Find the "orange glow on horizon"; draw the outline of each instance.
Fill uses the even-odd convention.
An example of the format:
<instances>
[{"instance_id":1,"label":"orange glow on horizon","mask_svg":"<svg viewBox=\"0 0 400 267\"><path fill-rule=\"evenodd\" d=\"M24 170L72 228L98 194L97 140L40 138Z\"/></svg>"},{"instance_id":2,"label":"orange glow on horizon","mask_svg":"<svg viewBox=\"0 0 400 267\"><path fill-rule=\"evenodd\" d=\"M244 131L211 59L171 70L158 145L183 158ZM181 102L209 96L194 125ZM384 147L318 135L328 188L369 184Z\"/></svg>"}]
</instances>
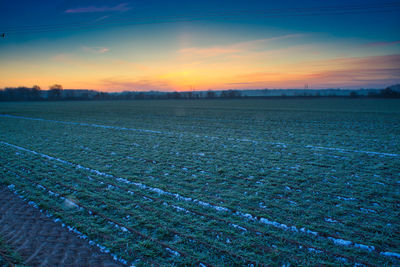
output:
<instances>
[{"instance_id":1,"label":"orange glow on horizon","mask_svg":"<svg viewBox=\"0 0 400 267\"><path fill-rule=\"evenodd\" d=\"M303 88L304 84L311 84L313 88L362 87L367 83L381 82L383 86L388 86L384 82L399 81L398 66L400 55L381 55L379 50L376 55L364 55L360 48L352 53L356 54L360 51L358 56L338 56L342 49L337 52L314 44L282 46L275 44L281 41L303 38L303 34L293 34L271 38L252 40L217 46L215 45L198 47L188 45L189 40L185 39L180 47L155 55L149 52L149 56L127 58L132 51L129 46L117 48L84 46L74 52L51 54L44 58L40 57L29 60L14 60L0 66L0 71L3 77L0 81L0 88L38 85L45 89L54 84L60 84L67 89L90 89L109 92L122 91L172 91L279 88Z\"/></svg>"}]
</instances>

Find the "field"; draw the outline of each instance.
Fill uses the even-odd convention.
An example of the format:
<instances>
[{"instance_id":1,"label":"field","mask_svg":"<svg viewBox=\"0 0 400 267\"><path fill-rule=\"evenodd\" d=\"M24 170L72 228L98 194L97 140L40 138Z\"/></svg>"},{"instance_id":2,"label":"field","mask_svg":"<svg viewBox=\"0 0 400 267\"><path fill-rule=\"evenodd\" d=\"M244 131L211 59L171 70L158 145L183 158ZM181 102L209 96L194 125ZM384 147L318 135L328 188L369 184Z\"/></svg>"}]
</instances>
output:
<instances>
[{"instance_id":1,"label":"field","mask_svg":"<svg viewBox=\"0 0 400 267\"><path fill-rule=\"evenodd\" d=\"M400 101L364 99L278 99L240 100L152 101L54 102L0 103L0 181L82 236L124 262L138 266L159 265L241 266L282 265L400 265Z\"/></svg>"}]
</instances>

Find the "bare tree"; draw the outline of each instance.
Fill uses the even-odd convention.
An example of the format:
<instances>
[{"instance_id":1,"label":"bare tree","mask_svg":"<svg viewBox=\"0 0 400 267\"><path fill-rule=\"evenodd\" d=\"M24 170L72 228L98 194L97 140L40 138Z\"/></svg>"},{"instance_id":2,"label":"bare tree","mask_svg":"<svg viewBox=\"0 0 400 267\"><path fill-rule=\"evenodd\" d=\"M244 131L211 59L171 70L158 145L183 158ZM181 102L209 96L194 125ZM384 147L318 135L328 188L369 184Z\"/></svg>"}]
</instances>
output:
<instances>
[{"instance_id":1,"label":"bare tree","mask_svg":"<svg viewBox=\"0 0 400 267\"><path fill-rule=\"evenodd\" d=\"M53 100L61 99L61 93L63 89L62 85L58 84L54 84L49 87L48 99Z\"/></svg>"},{"instance_id":2,"label":"bare tree","mask_svg":"<svg viewBox=\"0 0 400 267\"><path fill-rule=\"evenodd\" d=\"M41 97L41 90L40 86L36 85L35 84L32 88L31 93L32 91L32 98L35 100L39 100Z\"/></svg>"}]
</instances>

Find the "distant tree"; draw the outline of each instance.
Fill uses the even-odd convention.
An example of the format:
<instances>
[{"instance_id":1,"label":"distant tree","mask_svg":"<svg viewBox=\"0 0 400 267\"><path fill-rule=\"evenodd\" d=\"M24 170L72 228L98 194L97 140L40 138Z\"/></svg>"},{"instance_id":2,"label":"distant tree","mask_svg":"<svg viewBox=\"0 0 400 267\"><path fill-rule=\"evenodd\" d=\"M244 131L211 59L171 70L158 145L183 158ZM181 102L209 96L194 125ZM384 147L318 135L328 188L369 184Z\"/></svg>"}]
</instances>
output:
<instances>
[{"instance_id":1,"label":"distant tree","mask_svg":"<svg viewBox=\"0 0 400 267\"><path fill-rule=\"evenodd\" d=\"M388 87L390 89L397 92L400 92L400 84L394 84L396 85L392 85Z\"/></svg>"},{"instance_id":2,"label":"distant tree","mask_svg":"<svg viewBox=\"0 0 400 267\"><path fill-rule=\"evenodd\" d=\"M391 87L387 87L386 89L380 91L379 96L385 98L400 98L400 92L398 91L393 90Z\"/></svg>"},{"instance_id":3,"label":"distant tree","mask_svg":"<svg viewBox=\"0 0 400 267\"><path fill-rule=\"evenodd\" d=\"M210 91L207 91L206 97L212 99L210 98L215 98L216 96L216 95L214 91L208 90Z\"/></svg>"},{"instance_id":4,"label":"distant tree","mask_svg":"<svg viewBox=\"0 0 400 267\"><path fill-rule=\"evenodd\" d=\"M32 88L31 93L33 101L34 100L40 100L41 98L41 90L40 86L36 85L35 84Z\"/></svg>"},{"instance_id":5,"label":"distant tree","mask_svg":"<svg viewBox=\"0 0 400 267\"><path fill-rule=\"evenodd\" d=\"M48 99L53 100L57 100L61 99L61 96L63 88L62 85L56 84L49 86Z\"/></svg>"},{"instance_id":6,"label":"distant tree","mask_svg":"<svg viewBox=\"0 0 400 267\"><path fill-rule=\"evenodd\" d=\"M97 92L96 96L95 94L93 98L93 99L98 100L106 100L110 98L109 94L104 92Z\"/></svg>"},{"instance_id":7,"label":"distant tree","mask_svg":"<svg viewBox=\"0 0 400 267\"><path fill-rule=\"evenodd\" d=\"M181 93L174 91L176 92L169 93L167 94L167 98L174 99L181 99L182 97Z\"/></svg>"},{"instance_id":8,"label":"distant tree","mask_svg":"<svg viewBox=\"0 0 400 267\"><path fill-rule=\"evenodd\" d=\"M352 98L354 98L358 97L358 93L356 91L352 91L350 94L351 99Z\"/></svg>"},{"instance_id":9,"label":"distant tree","mask_svg":"<svg viewBox=\"0 0 400 267\"><path fill-rule=\"evenodd\" d=\"M222 91L221 96L221 98L240 98L241 96L241 92L240 92L236 90L228 90L226 91Z\"/></svg>"},{"instance_id":10,"label":"distant tree","mask_svg":"<svg viewBox=\"0 0 400 267\"><path fill-rule=\"evenodd\" d=\"M13 101L18 100L17 97L18 93L17 92L17 88L5 88L4 90L5 100L9 101Z\"/></svg>"},{"instance_id":11,"label":"distant tree","mask_svg":"<svg viewBox=\"0 0 400 267\"><path fill-rule=\"evenodd\" d=\"M234 90L236 91L232 91L234 92L232 93L234 98L241 98L242 96L242 92L237 90Z\"/></svg>"},{"instance_id":12,"label":"distant tree","mask_svg":"<svg viewBox=\"0 0 400 267\"><path fill-rule=\"evenodd\" d=\"M80 97L81 100L89 100L90 99L89 94L88 92L83 92Z\"/></svg>"},{"instance_id":13,"label":"distant tree","mask_svg":"<svg viewBox=\"0 0 400 267\"><path fill-rule=\"evenodd\" d=\"M145 94L142 92L140 92L135 95L135 99L144 99L145 98Z\"/></svg>"},{"instance_id":14,"label":"distant tree","mask_svg":"<svg viewBox=\"0 0 400 267\"><path fill-rule=\"evenodd\" d=\"M48 87L50 88L48 89L53 90L63 90L63 86L59 84L55 84Z\"/></svg>"},{"instance_id":15,"label":"distant tree","mask_svg":"<svg viewBox=\"0 0 400 267\"><path fill-rule=\"evenodd\" d=\"M7 88L6 87L5 92L8 96L8 99L12 101L26 101L31 100L31 88L23 87L18 87L16 88Z\"/></svg>"}]
</instances>

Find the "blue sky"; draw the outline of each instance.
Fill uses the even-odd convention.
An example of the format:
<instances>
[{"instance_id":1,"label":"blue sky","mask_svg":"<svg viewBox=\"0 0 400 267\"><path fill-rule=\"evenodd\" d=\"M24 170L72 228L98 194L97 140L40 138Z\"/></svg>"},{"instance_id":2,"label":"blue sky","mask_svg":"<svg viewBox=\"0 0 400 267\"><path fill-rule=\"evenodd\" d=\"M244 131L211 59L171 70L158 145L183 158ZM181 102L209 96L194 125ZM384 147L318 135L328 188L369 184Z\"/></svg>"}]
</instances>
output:
<instances>
[{"instance_id":1,"label":"blue sky","mask_svg":"<svg viewBox=\"0 0 400 267\"><path fill-rule=\"evenodd\" d=\"M362 1L185 1L76 1L1 1L0 31L6 33L6 38L0 39L0 87L38 84L45 89L51 84L60 83L66 88L85 88L109 91L132 90L161 90L271 88L301 88L306 82L313 88L337 88L383 87L400 82L400 30L400 1Z\"/></svg>"}]
</instances>

